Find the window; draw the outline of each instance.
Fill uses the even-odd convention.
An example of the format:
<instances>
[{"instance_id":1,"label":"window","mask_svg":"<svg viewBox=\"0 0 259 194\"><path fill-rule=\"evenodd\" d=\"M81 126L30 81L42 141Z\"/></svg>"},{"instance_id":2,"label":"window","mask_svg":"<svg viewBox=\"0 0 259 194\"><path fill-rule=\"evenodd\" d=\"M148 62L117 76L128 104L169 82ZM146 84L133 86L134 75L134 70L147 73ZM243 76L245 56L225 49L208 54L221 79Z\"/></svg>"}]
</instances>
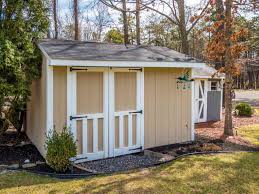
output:
<instances>
[{"instance_id":1,"label":"window","mask_svg":"<svg viewBox=\"0 0 259 194\"><path fill-rule=\"evenodd\" d=\"M211 91L215 91L218 90L218 82L216 81L211 81Z\"/></svg>"}]
</instances>

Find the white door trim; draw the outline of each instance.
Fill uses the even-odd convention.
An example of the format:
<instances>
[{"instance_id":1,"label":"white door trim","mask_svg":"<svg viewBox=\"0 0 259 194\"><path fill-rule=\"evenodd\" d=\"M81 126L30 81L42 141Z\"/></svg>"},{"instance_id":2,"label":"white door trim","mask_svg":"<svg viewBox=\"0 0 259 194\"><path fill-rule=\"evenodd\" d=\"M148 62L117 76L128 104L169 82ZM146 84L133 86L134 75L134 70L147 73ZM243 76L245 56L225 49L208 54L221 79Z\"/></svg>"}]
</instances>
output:
<instances>
[{"instance_id":1,"label":"white door trim","mask_svg":"<svg viewBox=\"0 0 259 194\"><path fill-rule=\"evenodd\" d=\"M196 114L195 122L197 123L202 122L206 122L207 120L207 98L208 84L208 80L204 79L196 79L195 82L195 116ZM200 118L201 113L202 109L202 108L199 108L199 101L202 101L201 107L203 107L203 114L203 118ZM201 82L202 81L204 81L204 89L202 89ZM199 97L199 92L200 90L202 94L202 98Z\"/></svg>"},{"instance_id":2,"label":"white door trim","mask_svg":"<svg viewBox=\"0 0 259 194\"><path fill-rule=\"evenodd\" d=\"M114 156L115 138L115 119L114 115L115 107L115 88L114 77L114 73L110 68L109 73L108 89L109 93L109 123L109 131L108 129L109 135L109 157L113 157Z\"/></svg>"}]
</instances>

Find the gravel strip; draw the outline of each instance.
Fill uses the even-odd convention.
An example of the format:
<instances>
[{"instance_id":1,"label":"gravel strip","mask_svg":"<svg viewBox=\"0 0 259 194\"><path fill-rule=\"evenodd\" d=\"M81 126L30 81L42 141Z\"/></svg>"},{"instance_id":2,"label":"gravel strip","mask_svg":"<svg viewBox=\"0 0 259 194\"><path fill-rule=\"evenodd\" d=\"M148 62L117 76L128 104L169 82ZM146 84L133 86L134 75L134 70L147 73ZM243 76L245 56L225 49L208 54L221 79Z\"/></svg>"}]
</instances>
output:
<instances>
[{"instance_id":1,"label":"gravel strip","mask_svg":"<svg viewBox=\"0 0 259 194\"><path fill-rule=\"evenodd\" d=\"M85 168L95 171L99 173L110 173L114 172L125 171L137 168L141 168L145 167L159 163L160 158L147 156L142 154L136 154L134 155L128 155L112 158L105 159L94 161L87 162L79 164L80 165Z\"/></svg>"}]
</instances>

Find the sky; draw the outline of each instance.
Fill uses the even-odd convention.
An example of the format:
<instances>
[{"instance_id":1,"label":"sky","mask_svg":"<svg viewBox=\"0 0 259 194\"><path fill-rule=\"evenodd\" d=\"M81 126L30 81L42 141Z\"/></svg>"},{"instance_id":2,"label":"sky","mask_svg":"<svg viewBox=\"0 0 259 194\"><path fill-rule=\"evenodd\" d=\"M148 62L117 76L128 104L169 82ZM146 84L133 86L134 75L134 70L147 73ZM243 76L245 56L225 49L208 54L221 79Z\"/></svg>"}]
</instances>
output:
<instances>
[{"instance_id":1,"label":"sky","mask_svg":"<svg viewBox=\"0 0 259 194\"><path fill-rule=\"evenodd\" d=\"M60 11L60 14L63 15L66 13L67 13L71 10L69 10L72 4L72 1L74 0L57 0L58 2L58 7ZM90 5L88 4L94 1L92 0L79 0L79 5L81 10L85 10L83 9L88 5ZM201 0L186 0L186 5L191 6L199 4ZM88 9L88 12L90 16L91 14L91 10Z\"/></svg>"}]
</instances>

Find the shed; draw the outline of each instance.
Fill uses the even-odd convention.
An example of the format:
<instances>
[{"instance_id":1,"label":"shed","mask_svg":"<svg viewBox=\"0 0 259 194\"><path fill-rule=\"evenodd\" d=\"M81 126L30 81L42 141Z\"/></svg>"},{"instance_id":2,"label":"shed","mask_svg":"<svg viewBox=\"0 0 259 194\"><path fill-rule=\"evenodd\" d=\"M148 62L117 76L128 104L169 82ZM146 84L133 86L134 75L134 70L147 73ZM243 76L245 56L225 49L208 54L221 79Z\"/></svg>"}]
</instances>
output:
<instances>
[{"instance_id":1,"label":"shed","mask_svg":"<svg viewBox=\"0 0 259 194\"><path fill-rule=\"evenodd\" d=\"M195 102L195 123L205 122L210 121L216 121L221 120L222 116L223 102L223 84L225 76L223 73L219 73L216 69L207 65L205 67L201 68L194 68L193 71L193 76L195 88L194 94Z\"/></svg>"},{"instance_id":2,"label":"shed","mask_svg":"<svg viewBox=\"0 0 259 194\"><path fill-rule=\"evenodd\" d=\"M41 79L33 81L31 88L31 98L27 105L27 126L26 133L44 157L46 153L45 146L46 134L54 128L59 131L65 126L69 126L77 141L78 153L77 157L78 162L105 158L138 152L148 148L190 141L194 139L194 119L193 115L194 82L188 81L179 81L179 76L186 75L191 76L193 67L202 68L206 65L195 59L175 51L163 47L140 45L142 46L104 43L63 40L51 40L47 39L38 44L43 56Z\"/></svg>"}]
</instances>

